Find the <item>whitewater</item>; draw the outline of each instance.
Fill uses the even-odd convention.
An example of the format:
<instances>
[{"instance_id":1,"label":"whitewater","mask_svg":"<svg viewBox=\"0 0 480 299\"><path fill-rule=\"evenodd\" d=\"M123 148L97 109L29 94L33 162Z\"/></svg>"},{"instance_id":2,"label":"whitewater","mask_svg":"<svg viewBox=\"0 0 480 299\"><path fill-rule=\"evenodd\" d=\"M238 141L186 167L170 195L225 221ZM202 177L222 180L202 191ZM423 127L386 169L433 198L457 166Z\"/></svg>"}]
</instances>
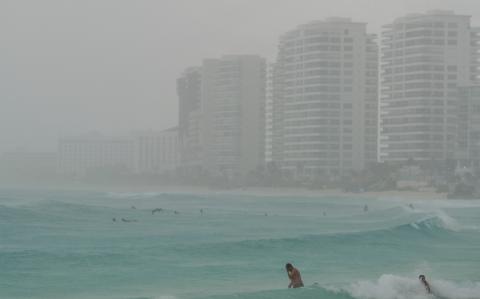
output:
<instances>
[{"instance_id":1,"label":"whitewater","mask_svg":"<svg viewBox=\"0 0 480 299\"><path fill-rule=\"evenodd\" d=\"M261 196L227 193L165 193L159 192L137 193L0 189L0 298L147 299L207 299L211 298L280 299L407 299L442 298L463 299L480 298L480 200L430 200L391 198L362 198L354 194L342 196ZM306 287L301 289L287 289L288 281L283 265L292 262L301 272ZM432 286L433 294L428 295L416 278L423 273Z\"/></svg>"}]
</instances>

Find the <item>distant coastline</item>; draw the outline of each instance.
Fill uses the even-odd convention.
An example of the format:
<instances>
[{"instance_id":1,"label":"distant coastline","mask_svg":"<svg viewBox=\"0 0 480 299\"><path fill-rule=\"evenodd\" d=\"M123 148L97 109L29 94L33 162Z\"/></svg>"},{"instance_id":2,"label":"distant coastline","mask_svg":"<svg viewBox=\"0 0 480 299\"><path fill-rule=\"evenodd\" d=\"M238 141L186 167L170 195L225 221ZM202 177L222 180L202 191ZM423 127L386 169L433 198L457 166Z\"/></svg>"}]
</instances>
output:
<instances>
[{"instance_id":1,"label":"distant coastline","mask_svg":"<svg viewBox=\"0 0 480 299\"><path fill-rule=\"evenodd\" d=\"M415 191L390 190L386 191L348 192L338 189L315 189L284 187L253 187L222 189L210 188L203 186L171 185L116 185L118 184L107 185L78 183L58 184L22 184L18 183L12 184L0 184L0 189L30 189L63 190L82 191L101 192L124 193L191 193L208 195L209 194L225 194L240 195L263 196L291 196L314 197L323 197L327 196L342 197L407 199L417 199L436 200L447 199L447 193L438 193L433 190Z\"/></svg>"}]
</instances>

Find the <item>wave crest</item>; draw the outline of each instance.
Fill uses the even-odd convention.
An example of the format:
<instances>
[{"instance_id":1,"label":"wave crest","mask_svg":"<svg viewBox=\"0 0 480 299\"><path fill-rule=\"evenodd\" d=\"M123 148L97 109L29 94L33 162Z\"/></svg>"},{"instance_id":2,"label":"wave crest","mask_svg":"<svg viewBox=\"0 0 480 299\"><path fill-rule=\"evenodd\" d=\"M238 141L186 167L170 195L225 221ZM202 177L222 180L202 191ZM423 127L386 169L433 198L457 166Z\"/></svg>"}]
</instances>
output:
<instances>
[{"instance_id":1,"label":"wave crest","mask_svg":"<svg viewBox=\"0 0 480 299\"><path fill-rule=\"evenodd\" d=\"M476 283L468 282L459 284L451 281L439 280L434 280L430 281L433 294L427 294L424 288L416 278L403 277L390 274L384 274L376 281L359 281L345 288L345 289L352 297L362 299L424 299L428 298L461 299L469 299L480 298L480 283Z\"/></svg>"},{"instance_id":2,"label":"wave crest","mask_svg":"<svg viewBox=\"0 0 480 299\"><path fill-rule=\"evenodd\" d=\"M460 224L458 221L446 213L442 210L438 210L428 216L421 219L417 221L411 223L410 225L416 229L442 229L453 232L458 232L466 230L478 230L478 227L474 226L468 226Z\"/></svg>"},{"instance_id":3,"label":"wave crest","mask_svg":"<svg viewBox=\"0 0 480 299\"><path fill-rule=\"evenodd\" d=\"M430 281L433 294L428 294L425 289L416 278L405 277L389 274L384 274L376 281L359 281L346 286L323 286L316 284L299 289L266 290L254 292L245 292L230 294L209 296L210 299L227 299L231 298L240 299L269 299L273 298L278 299L341 299L476 299L480 298L480 283L467 282L463 283L456 283L451 281L439 280L434 280Z\"/></svg>"}]
</instances>

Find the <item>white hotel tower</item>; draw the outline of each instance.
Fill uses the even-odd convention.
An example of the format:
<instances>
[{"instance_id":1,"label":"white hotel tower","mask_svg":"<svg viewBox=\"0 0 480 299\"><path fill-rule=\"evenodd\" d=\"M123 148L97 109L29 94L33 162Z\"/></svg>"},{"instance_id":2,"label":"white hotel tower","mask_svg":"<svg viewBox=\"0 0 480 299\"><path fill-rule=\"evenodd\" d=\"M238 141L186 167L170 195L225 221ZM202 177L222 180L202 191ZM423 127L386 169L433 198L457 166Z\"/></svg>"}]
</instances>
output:
<instances>
[{"instance_id":1,"label":"white hotel tower","mask_svg":"<svg viewBox=\"0 0 480 299\"><path fill-rule=\"evenodd\" d=\"M378 76L378 50L374 35L366 34L366 23L357 23L345 18L330 18L324 21L316 21L299 26L281 36L273 84L274 88L272 136L272 160L279 164L283 171L296 176L313 177L320 175L342 175L354 170L363 170L369 162L377 162Z\"/></svg>"},{"instance_id":2,"label":"white hotel tower","mask_svg":"<svg viewBox=\"0 0 480 299\"><path fill-rule=\"evenodd\" d=\"M200 120L201 126L200 133L202 157L205 169L215 175L220 175L231 178L243 178L265 162L265 97L266 63L264 58L256 55L225 55L218 59L204 59L201 69L201 102L200 107L201 111Z\"/></svg>"},{"instance_id":3,"label":"white hotel tower","mask_svg":"<svg viewBox=\"0 0 480 299\"><path fill-rule=\"evenodd\" d=\"M457 127L457 87L471 84L477 77L478 43L479 38L478 29L470 27L470 16L457 15L449 11L434 11L424 14L409 15L397 19L391 24L384 26L382 37L382 84L380 114L380 161L401 162L409 159L433 161L454 158Z\"/></svg>"}]
</instances>

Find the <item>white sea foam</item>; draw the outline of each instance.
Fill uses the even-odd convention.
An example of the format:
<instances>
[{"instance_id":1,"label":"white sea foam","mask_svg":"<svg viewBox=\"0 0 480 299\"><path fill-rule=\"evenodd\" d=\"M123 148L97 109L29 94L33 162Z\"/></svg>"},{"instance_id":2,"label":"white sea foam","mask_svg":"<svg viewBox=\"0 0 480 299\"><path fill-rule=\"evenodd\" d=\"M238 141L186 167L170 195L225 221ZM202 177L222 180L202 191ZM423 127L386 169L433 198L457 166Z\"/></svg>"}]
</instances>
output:
<instances>
[{"instance_id":1,"label":"white sea foam","mask_svg":"<svg viewBox=\"0 0 480 299\"><path fill-rule=\"evenodd\" d=\"M452 231L457 232L465 230L480 230L478 226L469 225L465 225L460 223L454 218L444 211L444 210L437 207L428 207L424 206L420 208L416 207L412 209L411 207L404 205L400 206L403 208L405 212L415 214L424 214L425 216L419 220L411 223L412 227L419 229L419 223L424 223L429 227L436 226L448 230ZM427 221L433 219L437 220L435 222Z\"/></svg>"},{"instance_id":2,"label":"white sea foam","mask_svg":"<svg viewBox=\"0 0 480 299\"><path fill-rule=\"evenodd\" d=\"M468 228L458 223L458 221L444 212L442 211L437 211L434 213L428 214L420 219L409 224L416 229L421 229L422 225L427 227L431 229L436 227L455 232L458 232L464 229Z\"/></svg>"},{"instance_id":3,"label":"white sea foam","mask_svg":"<svg viewBox=\"0 0 480 299\"><path fill-rule=\"evenodd\" d=\"M450 216L442 210L437 210L436 212L435 210L435 215L439 220L440 218L440 225L445 229L453 231L459 231L465 229L461 224L459 224L457 220Z\"/></svg>"},{"instance_id":4,"label":"white sea foam","mask_svg":"<svg viewBox=\"0 0 480 299\"><path fill-rule=\"evenodd\" d=\"M449 281L441 280L432 283L432 288L434 293L442 297L447 298L465 299L466 298L480 298L480 283L476 282L477 283L471 282L467 282L459 284Z\"/></svg>"},{"instance_id":5,"label":"white sea foam","mask_svg":"<svg viewBox=\"0 0 480 299\"><path fill-rule=\"evenodd\" d=\"M346 288L346 291L356 298L381 299L415 299L434 298L426 294L425 290L417 280L393 275L385 274L380 277L377 281L359 281Z\"/></svg>"},{"instance_id":6,"label":"white sea foam","mask_svg":"<svg viewBox=\"0 0 480 299\"><path fill-rule=\"evenodd\" d=\"M439 225L443 228L452 231L457 232L467 230L480 230L479 226L473 225L468 225L459 223L456 219L447 214L445 211L441 210L437 210L433 212L433 215L439 219L440 221Z\"/></svg>"},{"instance_id":7,"label":"white sea foam","mask_svg":"<svg viewBox=\"0 0 480 299\"><path fill-rule=\"evenodd\" d=\"M384 274L376 281L360 281L352 284L344 289L353 297L361 299L432 299L436 298L463 299L469 299L480 298L480 283L467 282L460 284L454 282L442 280L431 280L430 282L433 294L427 294L425 289L416 278L403 277L390 274Z\"/></svg>"}]
</instances>

